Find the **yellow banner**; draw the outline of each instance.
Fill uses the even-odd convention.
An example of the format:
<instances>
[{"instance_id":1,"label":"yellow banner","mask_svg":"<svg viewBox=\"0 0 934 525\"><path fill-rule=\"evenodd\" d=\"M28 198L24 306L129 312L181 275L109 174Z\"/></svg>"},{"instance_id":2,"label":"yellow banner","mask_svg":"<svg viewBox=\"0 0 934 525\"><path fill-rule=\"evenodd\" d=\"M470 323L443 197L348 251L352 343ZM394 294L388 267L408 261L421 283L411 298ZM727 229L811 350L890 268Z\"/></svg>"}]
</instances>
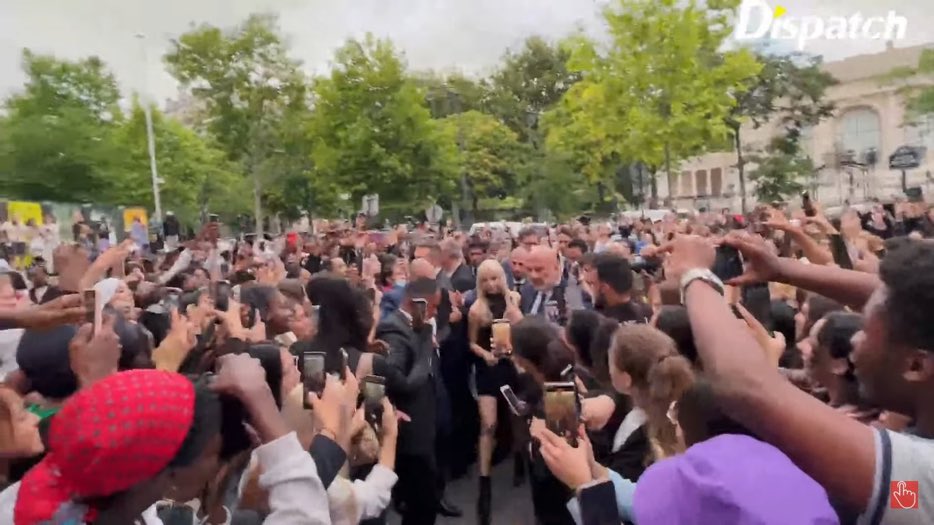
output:
<instances>
[{"instance_id":1,"label":"yellow banner","mask_svg":"<svg viewBox=\"0 0 934 525\"><path fill-rule=\"evenodd\" d=\"M124 232L130 232L135 219L139 219L142 224L148 228L148 216L145 208L137 207L125 208L123 214Z\"/></svg>"},{"instance_id":2,"label":"yellow banner","mask_svg":"<svg viewBox=\"0 0 934 525\"><path fill-rule=\"evenodd\" d=\"M43 215L40 203L19 201L10 201L7 205L9 219L17 219L20 224L25 224L30 220L34 221L36 225L43 225Z\"/></svg>"}]
</instances>

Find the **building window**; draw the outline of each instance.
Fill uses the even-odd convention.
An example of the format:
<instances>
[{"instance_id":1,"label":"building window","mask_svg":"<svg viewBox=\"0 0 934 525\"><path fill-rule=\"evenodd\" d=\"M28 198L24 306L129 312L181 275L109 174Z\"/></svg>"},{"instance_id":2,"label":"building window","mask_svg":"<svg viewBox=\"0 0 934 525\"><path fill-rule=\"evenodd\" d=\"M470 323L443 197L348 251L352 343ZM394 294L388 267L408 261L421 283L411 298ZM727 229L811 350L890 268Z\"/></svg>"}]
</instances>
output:
<instances>
[{"instance_id":1,"label":"building window","mask_svg":"<svg viewBox=\"0 0 934 525\"><path fill-rule=\"evenodd\" d=\"M905 125L905 144L918 147L922 146L934 151L934 114L928 114L914 120L914 121Z\"/></svg>"},{"instance_id":2,"label":"building window","mask_svg":"<svg viewBox=\"0 0 934 525\"><path fill-rule=\"evenodd\" d=\"M881 127L879 115L873 110L866 108L859 108L846 111L840 118L838 130L838 142L842 149L841 153L847 154L851 153L855 159L860 159L869 148L881 152Z\"/></svg>"},{"instance_id":3,"label":"building window","mask_svg":"<svg viewBox=\"0 0 934 525\"><path fill-rule=\"evenodd\" d=\"M715 168L710 171L710 195L716 197L720 197L722 194L722 168Z\"/></svg>"},{"instance_id":4,"label":"building window","mask_svg":"<svg viewBox=\"0 0 934 525\"><path fill-rule=\"evenodd\" d=\"M679 197L690 197L693 193L692 182L693 184L693 176L692 172L688 171L682 171L680 179L680 186Z\"/></svg>"},{"instance_id":5,"label":"building window","mask_svg":"<svg viewBox=\"0 0 934 525\"><path fill-rule=\"evenodd\" d=\"M707 185L707 170L698 170L695 174L695 184L696 194L699 196L704 196L708 194Z\"/></svg>"}]
</instances>

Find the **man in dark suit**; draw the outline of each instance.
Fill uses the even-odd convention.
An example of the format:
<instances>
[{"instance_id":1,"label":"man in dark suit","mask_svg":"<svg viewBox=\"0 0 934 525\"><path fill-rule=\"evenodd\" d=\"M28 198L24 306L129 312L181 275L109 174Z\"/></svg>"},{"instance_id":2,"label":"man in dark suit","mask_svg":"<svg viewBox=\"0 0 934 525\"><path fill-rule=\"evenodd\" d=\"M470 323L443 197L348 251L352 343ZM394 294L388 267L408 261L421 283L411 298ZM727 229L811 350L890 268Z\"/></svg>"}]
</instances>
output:
<instances>
[{"instance_id":1,"label":"man in dark suit","mask_svg":"<svg viewBox=\"0 0 934 525\"><path fill-rule=\"evenodd\" d=\"M641 324L648 323L652 316L652 310L649 305L633 300L631 296L634 278L631 267L627 259L612 253L601 253L595 257L593 267L590 273L590 277L593 282L594 299L595 309L606 317L614 319L623 324Z\"/></svg>"},{"instance_id":2,"label":"man in dark suit","mask_svg":"<svg viewBox=\"0 0 934 525\"><path fill-rule=\"evenodd\" d=\"M429 258L415 258L410 265L410 275L412 279L429 279L434 281L438 287L439 299L434 319L435 327L435 340L442 350L439 356L441 369L450 371L450 365L456 363L458 351L458 346L465 340L463 335L451 338L452 332L460 333L461 311L453 305L454 293L450 288L452 284L440 267L434 267ZM438 421L437 437L438 483L439 490L443 494L450 457L449 436L451 429L452 416L448 385L451 384L457 390L457 385L446 380L451 374L442 374L436 389ZM440 500L440 513L447 517L459 517L463 512L442 496Z\"/></svg>"},{"instance_id":3,"label":"man in dark suit","mask_svg":"<svg viewBox=\"0 0 934 525\"><path fill-rule=\"evenodd\" d=\"M460 245L456 240L449 239L442 242L442 260L443 272L450 281L451 289L462 294L476 287L476 269L465 261L464 255ZM467 250L473 250L473 244ZM470 253L472 258L473 253L472 251Z\"/></svg>"},{"instance_id":4,"label":"man in dark suit","mask_svg":"<svg viewBox=\"0 0 934 525\"><path fill-rule=\"evenodd\" d=\"M520 288L520 308L525 315L551 316L550 321L562 324L567 320L567 307L565 297L565 287L561 282L558 254L554 249L542 246L536 246L531 251L525 261L528 282ZM548 312L548 304L557 302L557 312Z\"/></svg>"},{"instance_id":5,"label":"man in dark suit","mask_svg":"<svg viewBox=\"0 0 934 525\"><path fill-rule=\"evenodd\" d=\"M432 525L435 521L440 499L436 484L437 470L435 443L437 424L437 400L440 388L440 365L436 348L433 318L436 314L440 296L439 288L433 279L419 278L407 285L403 302L399 309L380 322L375 335L389 346L387 361L406 375L417 364L427 361L431 370L426 381L407 395L400 395L391 400L399 410L409 415L412 421L400 427L396 470L398 475L397 494L403 512L402 525Z\"/></svg>"}]
</instances>

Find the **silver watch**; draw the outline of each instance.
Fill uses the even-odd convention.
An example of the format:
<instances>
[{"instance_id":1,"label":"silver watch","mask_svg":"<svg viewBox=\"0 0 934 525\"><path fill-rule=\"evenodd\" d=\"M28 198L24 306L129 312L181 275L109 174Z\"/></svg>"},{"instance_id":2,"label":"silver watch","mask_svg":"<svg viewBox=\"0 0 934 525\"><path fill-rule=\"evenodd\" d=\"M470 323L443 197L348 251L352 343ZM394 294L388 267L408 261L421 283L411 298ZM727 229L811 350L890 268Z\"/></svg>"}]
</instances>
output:
<instances>
[{"instance_id":1,"label":"silver watch","mask_svg":"<svg viewBox=\"0 0 934 525\"><path fill-rule=\"evenodd\" d=\"M684 273L681 278L680 283L681 300L684 305L685 293L686 289L694 280L701 280L709 285L720 294L724 295L724 284L711 270L704 268L694 268Z\"/></svg>"}]
</instances>

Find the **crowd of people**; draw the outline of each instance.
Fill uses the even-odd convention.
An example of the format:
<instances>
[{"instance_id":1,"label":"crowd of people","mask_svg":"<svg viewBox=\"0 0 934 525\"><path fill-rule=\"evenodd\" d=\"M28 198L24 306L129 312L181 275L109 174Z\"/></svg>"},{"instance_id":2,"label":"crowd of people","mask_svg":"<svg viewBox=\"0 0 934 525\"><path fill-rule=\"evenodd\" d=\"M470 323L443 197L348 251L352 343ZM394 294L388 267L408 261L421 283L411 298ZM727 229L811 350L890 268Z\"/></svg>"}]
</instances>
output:
<instances>
[{"instance_id":1,"label":"crowd of people","mask_svg":"<svg viewBox=\"0 0 934 525\"><path fill-rule=\"evenodd\" d=\"M385 524L395 512L404 525L426 525L464 515L445 494L449 480L476 476L478 525L497 523L491 474L497 462L511 461L514 486L528 485L534 512L527 522L545 525L934 524L934 328L926 322L934 307L934 212L922 203L875 204L829 217L808 200L802 206L762 205L749 214L700 211L689 216L588 218L512 231L480 228L474 234L424 223L387 230L368 230L367 216L317 225L316 233L222 239L218 222L208 221L192 239L169 239L158 252L134 237L96 250L81 242L63 242L47 257L36 257L25 271L0 262L0 450L4 488L0 494L0 524Z\"/></svg>"}]
</instances>

